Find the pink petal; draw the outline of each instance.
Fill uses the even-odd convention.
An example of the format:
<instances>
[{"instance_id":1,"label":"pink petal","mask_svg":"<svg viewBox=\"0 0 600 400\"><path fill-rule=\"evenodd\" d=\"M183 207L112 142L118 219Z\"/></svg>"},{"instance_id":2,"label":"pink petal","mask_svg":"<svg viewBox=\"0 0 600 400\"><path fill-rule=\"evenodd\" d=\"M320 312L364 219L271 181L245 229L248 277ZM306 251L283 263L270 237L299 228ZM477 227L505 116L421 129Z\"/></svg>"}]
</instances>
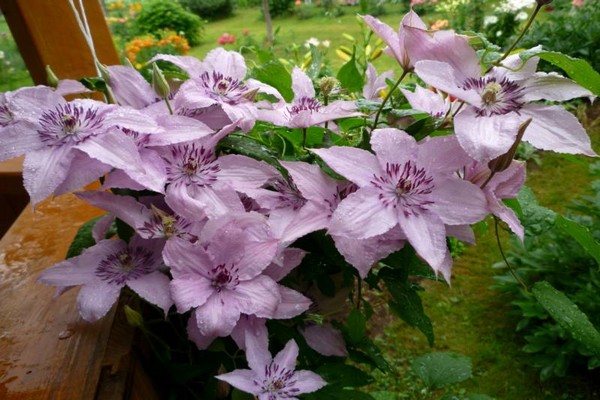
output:
<instances>
[{"instance_id":1,"label":"pink petal","mask_svg":"<svg viewBox=\"0 0 600 400\"><path fill-rule=\"evenodd\" d=\"M232 302L237 302L240 312L247 314L253 314L258 317L267 318L272 318L276 310L278 305L281 301L278 284L274 282L271 278L261 275L249 281L240 282L236 289L227 294L235 298Z\"/></svg>"},{"instance_id":2,"label":"pink petal","mask_svg":"<svg viewBox=\"0 0 600 400\"><path fill-rule=\"evenodd\" d=\"M152 216L151 211L132 197L128 196L118 196L108 192L85 191L76 194L78 197L99 208L111 212L130 226L136 228L142 227L144 222L148 221Z\"/></svg>"},{"instance_id":3,"label":"pink petal","mask_svg":"<svg viewBox=\"0 0 600 400\"><path fill-rule=\"evenodd\" d=\"M228 298L224 298L224 292L216 294L208 299L208 301L201 306L195 309L194 313L197 320L197 325L201 334L205 336L226 336L230 334L240 317L240 311L237 303Z\"/></svg>"},{"instance_id":4,"label":"pink petal","mask_svg":"<svg viewBox=\"0 0 600 400\"><path fill-rule=\"evenodd\" d=\"M258 188L262 186L269 180L279 176L279 172L275 168L264 162L255 160L251 158L241 155L225 155L218 158L221 169L218 174L219 180L229 185L236 190L241 190L249 188Z\"/></svg>"},{"instance_id":5,"label":"pink petal","mask_svg":"<svg viewBox=\"0 0 600 400\"><path fill-rule=\"evenodd\" d=\"M136 145L131 138L121 133L107 131L107 132L84 141L78 144L76 148L86 153L91 157L96 159L115 168L126 170L134 170L143 174L144 170L140 156Z\"/></svg>"},{"instance_id":6,"label":"pink petal","mask_svg":"<svg viewBox=\"0 0 600 400\"><path fill-rule=\"evenodd\" d=\"M72 261L76 259L69 259L56 264L42 272L37 279L40 282L47 285L56 286L73 286L86 284L96 279L94 274L96 266L92 264L81 267Z\"/></svg>"},{"instance_id":7,"label":"pink petal","mask_svg":"<svg viewBox=\"0 0 600 400\"><path fill-rule=\"evenodd\" d=\"M300 293L296 291L281 285L279 285L279 292L281 296L281 300L273 316L274 319L290 319L299 315L308 310L313 301L311 300Z\"/></svg>"},{"instance_id":8,"label":"pink petal","mask_svg":"<svg viewBox=\"0 0 600 400\"><path fill-rule=\"evenodd\" d=\"M246 335L252 335L252 346L255 350L257 347L264 350L268 348L268 332L265 324L266 320L255 316L242 314L235 328L231 333L231 337L236 343L239 348L247 352L247 357L250 367L253 368L253 365L248 354L252 349L248 350L246 344ZM266 356L265 364L270 362L271 358L269 353L267 351ZM262 361L259 361L258 369L262 365Z\"/></svg>"},{"instance_id":9,"label":"pink petal","mask_svg":"<svg viewBox=\"0 0 600 400\"><path fill-rule=\"evenodd\" d=\"M128 286L141 297L152 304L156 305L164 311L165 315L173 303L170 292L169 286L170 280L166 275L158 271L156 271L140 277L137 279L128 281L126 286Z\"/></svg>"},{"instance_id":10,"label":"pink petal","mask_svg":"<svg viewBox=\"0 0 600 400\"><path fill-rule=\"evenodd\" d=\"M47 148L26 154L23 166L23 173L24 185L30 196L31 201L33 205L38 203L54 192L54 191L65 179L69 171L70 165L74 154L68 146Z\"/></svg>"},{"instance_id":11,"label":"pink petal","mask_svg":"<svg viewBox=\"0 0 600 400\"><path fill-rule=\"evenodd\" d=\"M253 395L258 395L263 392L262 387L256 383L259 379L256 373L251 370L237 369L233 371L228 373L217 375L214 377L228 383L232 386L244 392L249 393Z\"/></svg>"},{"instance_id":12,"label":"pink petal","mask_svg":"<svg viewBox=\"0 0 600 400\"><path fill-rule=\"evenodd\" d=\"M204 57L203 70L210 72L214 71L222 73L224 76L228 76L238 80L242 80L245 78L247 70L244 59L240 53L233 51L228 51L222 48L216 48L212 50Z\"/></svg>"},{"instance_id":13,"label":"pink petal","mask_svg":"<svg viewBox=\"0 0 600 400\"><path fill-rule=\"evenodd\" d=\"M446 232L447 236L454 237L459 240L469 244L475 244L475 235L472 228L468 225L446 225Z\"/></svg>"},{"instance_id":14,"label":"pink petal","mask_svg":"<svg viewBox=\"0 0 600 400\"><path fill-rule=\"evenodd\" d=\"M414 248L419 256L423 258L432 268L436 273L442 267L445 257L448 252L446 244L446 234L444 224L438 216L429 212L424 212L420 214L413 214L406 216L401 212L399 212L400 225L409 242Z\"/></svg>"},{"instance_id":15,"label":"pink petal","mask_svg":"<svg viewBox=\"0 0 600 400\"><path fill-rule=\"evenodd\" d=\"M301 390L299 393L310 393L318 390L325 386L328 383L322 379L319 375L311 371L305 370L301 370L294 373L294 379L296 382L295 387Z\"/></svg>"},{"instance_id":16,"label":"pink petal","mask_svg":"<svg viewBox=\"0 0 600 400\"><path fill-rule=\"evenodd\" d=\"M149 141L148 146L162 146L194 140L207 136L215 132L205 124L195 119L184 116L176 115L161 115L156 117L156 121L167 133L162 133L149 135Z\"/></svg>"},{"instance_id":17,"label":"pink petal","mask_svg":"<svg viewBox=\"0 0 600 400\"><path fill-rule=\"evenodd\" d=\"M456 135L445 135L447 136L429 137L419 142L418 166L425 168L429 173L435 173L452 174L457 170L461 169L466 165L472 162L472 160L460 145Z\"/></svg>"},{"instance_id":18,"label":"pink petal","mask_svg":"<svg viewBox=\"0 0 600 400\"><path fill-rule=\"evenodd\" d=\"M136 69L129 67L116 65L107 67L109 73L110 79L108 83L117 102L122 106L129 106L135 109L141 109L151 104L155 103L158 99L157 95L150 85Z\"/></svg>"},{"instance_id":19,"label":"pink petal","mask_svg":"<svg viewBox=\"0 0 600 400\"><path fill-rule=\"evenodd\" d=\"M301 333L309 346L320 354L327 356L333 356L344 357L348 356L345 342L341 333L338 329L335 328L329 323L321 325L310 325L301 330Z\"/></svg>"},{"instance_id":20,"label":"pink petal","mask_svg":"<svg viewBox=\"0 0 600 400\"><path fill-rule=\"evenodd\" d=\"M57 88L56 86L55 93L61 96L64 96L74 94L88 93L92 92L83 85L83 84L78 81L70 79L59 80Z\"/></svg>"},{"instance_id":21,"label":"pink petal","mask_svg":"<svg viewBox=\"0 0 600 400\"><path fill-rule=\"evenodd\" d=\"M468 103L477 105L481 102L481 96L474 90L462 90L463 82L460 78L456 76L456 71L448 64L444 62L429 60L420 61L415 64L415 72L425 83Z\"/></svg>"},{"instance_id":22,"label":"pink petal","mask_svg":"<svg viewBox=\"0 0 600 400\"><path fill-rule=\"evenodd\" d=\"M333 215L329 229L329 233L333 235L346 236L359 239L365 239L388 232L391 229L398 223L395 210L391 207L386 207L379 198L379 193L376 189L370 188L363 188L351 194L339 204Z\"/></svg>"},{"instance_id":23,"label":"pink petal","mask_svg":"<svg viewBox=\"0 0 600 400\"><path fill-rule=\"evenodd\" d=\"M198 324L194 313L192 313L187 323L187 329L188 339L196 344L197 348L200 350L204 350L208 348L216 338L218 336L205 336L201 334L198 328Z\"/></svg>"},{"instance_id":24,"label":"pink petal","mask_svg":"<svg viewBox=\"0 0 600 400\"><path fill-rule=\"evenodd\" d=\"M377 129L373 131L371 138L371 145L373 150L377 155L378 160L382 170L385 170L388 164L404 164L410 160L414 160L417 151L416 140L405 132L401 130L393 128L386 128L384 129Z\"/></svg>"},{"instance_id":25,"label":"pink petal","mask_svg":"<svg viewBox=\"0 0 600 400\"><path fill-rule=\"evenodd\" d=\"M266 330L258 329L246 329L244 337L246 356L249 365L252 370L264 377L264 368L270 364L271 364L272 358L268 348L268 335L264 335Z\"/></svg>"},{"instance_id":26,"label":"pink petal","mask_svg":"<svg viewBox=\"0 0 600 400\"><path fill-rule=\"evenodd\" d=\"M561 101L565 101L580 97L586 97L593 98L594 94L571 80L554 73L547 74L542 72L537 72L533 78L528 80L524 87L524 101L528 102L540 100Z\"/></svg>"},{"instance_id":27,"label":"pink petal","mask_svg":"<svg viewBox=\"0 0 600 400\"><path fill-rule=\"evenodd\" d=\"M298 344L292 339L286 343L285 347L274 357L273 363L277 364L281 368L283 368L292 371L295 369L296 362L299 352Z\"/></svg>"},{"instance_id":28,"label":"pink petal","mask_svg":"<svg viewBox=\"0 0 600 400\"><path fill-rule=\"evenodd\" d=\"M188 56L179 56L163 54L160 54L153 57L148 63L151 63L160 60L169 62L175 65L183 70L188 74L190 78L194 79L199 77L203 71L202 64L196 57Z\"/></svg>"},{"instance_id":29,"label":"pink petal","mask_svg":"<svg viewBox=\"0 0 600 400\"><path fill-rule=\"evenodd\" d=\"M583 154L594 157L598 155L592 150L590 138L575 116L568 112L560 106L553 106L529 104L521 109L521 114L526 118L531 117L533 120L526 130L523 139L539 149L556 151L560 153L577 154Z\"/></svg>"},{"instance_id":30,"label":"pink petal","mask_svg":"<svg viewBox=\"0 0 600 400\"><path fill-rule=\"evenodd\" d=\"M461 146L468 154L472 158L479 161L488 161L506 153L514 142L520 125L528 119L522 111L520 114L512 113L507 115L477 116L474 107L466 106L455 118L455 132ZM531 128L531 124L525 133L526 137Z\"/></svg>"},{"instance_id":31,"label":"pink petal","mask_svg":"<svg viewBox=\"0 0 600 400\"><path fill-rule=\"evenodd\" d=\"M298 67L294 67L292 74L292 87L294 94L294 101L304 97L315 98L315 92L313 84L310 78Z\"/></svg>"},{"instance_id":32,"label":"pink petal","mask_svg":"<svg viewBox=\"0 0 600 400\"><path fill-rule=\"evenodd\" d=\"M117 300L121 290L120 286L104 284L98 284L96 285L88 285L82 286L78 296L78 307L81 315L87 322L93 322L105 316Z\"/></svg>"},{"instance_id":33,"label":"pink petal","mask_svg":"<svg viewBox=\"0 0 600 400\"><path fill-rule=\"evenodd\" d=\"M103 163L101 161L91 158L84 152L74 149L72 152L74 156L69 169L69 173L61 184L55 189L54 194L59 195L81 189L87 185L99 179L111 170L111 166Z\"/></svg>"},{"instance_id":34,"label":"pink petal","mask_svg":"<svg viewBox=\"0 0 600 400\"><path fill-rule=\"evenodd\" d=\"M317 202L332 201L333 197L338 194L336 186L339 181L333 179L323 172L319 166L302 162L292 162L280 161L281 165L283 165L289 173L294 183L301 193L304 198Z\"/></svg>"},{"instance_id":35,"label":"pink petal","mask_svg":"<svg viewBox=\"0 0 600 400\"><path fill-rule=\"evenodd\" d=\"M480 188L470 182L458 179L454 179L440 180L435 182L435 200L430 206L432 211L438 215L445 224L456 225L472 224L481 220L487 216L486 199L484 194Z\"/></svg>"},{"instance_id":36,"label":"pink petal","mask_svg":"<svg viewBox=\"0 0 600 400\"><path fill-rule=\"evenodd\" d=\"M41 141L36 129L36 125L27 121L19 121L5 127L0 127L0 143L3 143L0 147L0 161L6 160L46 147Z\"/></svg>"},{"instance_id":37,"label":"pink petal","mask_svg":"<svg viewBox=\"0 0 600 400\"><path fill-rule=\"evenodd\" d=\"M401 40L398 33L393 28L374 17L368 15L362 17L365 23L387 44L388 48L386 49L388 53L398 61L403 69L408 69L410 66L410 61L404 47L404 43Z\"/></svg>"},{"instance_id":38,"label":"pink petal","mask_svg":"<svg viewBox=\"0 0 600 400\"><path fill-rule=\"evenodd\" d=\"M316 154L331 167L334 171L355 183L360 187L369 185L373 178L373 174L380 175L382 174L379 164L375 155L367 151L350 147L334 146L326 149L310 149L310 151Z\"/></svg>"},{"instance_id":39,"label":"pink petal","mask_svg":"<svg viewBox=\"0 0 600 400\"><path fill-rule=\"evenodd\" d=\"M519 238L522 242L524 239L524 228L521 223L516 214L513 210L509 208L500 201L494 196L491 194L488 198L488 204L490 209L492 213L506 223L509 227Z\"/></svg>"}]
</instances>

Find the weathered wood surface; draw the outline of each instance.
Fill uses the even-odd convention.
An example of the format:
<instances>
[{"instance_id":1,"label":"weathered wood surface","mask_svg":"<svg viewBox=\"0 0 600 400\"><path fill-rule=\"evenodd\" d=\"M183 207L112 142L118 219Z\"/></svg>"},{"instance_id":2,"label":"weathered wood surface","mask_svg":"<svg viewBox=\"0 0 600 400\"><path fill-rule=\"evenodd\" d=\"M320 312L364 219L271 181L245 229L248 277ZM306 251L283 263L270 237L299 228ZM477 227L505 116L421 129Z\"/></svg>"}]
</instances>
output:
<instances>
[{"instance_id":1,"label":"weathered wood surface","mask_svg":"<svg viewBox=\"0 0 600 400\"><path fill-rule=\"evenodd\" d=\"M67 195L44 201L34 211L28 206L0 242L0 399L94 399L102 369L121 356L125 351L105 357L113 327L114 311L99 323L91 324L80 319L76 305L77 289L73 289L57 299L52 299L55 289L36 282L37 275L47 267L63 259L71 241L82 223L100 214L100 210L84 204L73 195ZM124 334L122 346L131 346Z\"/></svg>"}]
</instances>

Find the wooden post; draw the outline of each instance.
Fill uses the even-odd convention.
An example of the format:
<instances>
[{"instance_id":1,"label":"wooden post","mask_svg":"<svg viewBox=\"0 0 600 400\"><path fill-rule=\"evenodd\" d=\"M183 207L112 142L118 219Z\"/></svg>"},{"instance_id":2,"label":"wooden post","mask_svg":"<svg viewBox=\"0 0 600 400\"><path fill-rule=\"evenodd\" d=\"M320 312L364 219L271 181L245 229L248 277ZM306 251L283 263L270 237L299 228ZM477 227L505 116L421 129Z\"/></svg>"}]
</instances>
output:
<instances>
[{"instance_id":1,"label":"wooden post","mask_svg":"<svg viewBox=\"0 0 600 400\"><path fill-rule=\"evenodd\" d=\"M46 84L45 66L50 65L59 79L79 79L83 77L96 76L96 71L90 51L80 30L71 8L67 0L0 0L0 8L4 14L10 29L34 82L38 84ZM118 55L113 43L99 0L83 0L86 13L94 41L97 54L100 61L105 64L112 65L120 63ZM80 1L74 0L75 5Z\"/></svg>"}]
</instances>

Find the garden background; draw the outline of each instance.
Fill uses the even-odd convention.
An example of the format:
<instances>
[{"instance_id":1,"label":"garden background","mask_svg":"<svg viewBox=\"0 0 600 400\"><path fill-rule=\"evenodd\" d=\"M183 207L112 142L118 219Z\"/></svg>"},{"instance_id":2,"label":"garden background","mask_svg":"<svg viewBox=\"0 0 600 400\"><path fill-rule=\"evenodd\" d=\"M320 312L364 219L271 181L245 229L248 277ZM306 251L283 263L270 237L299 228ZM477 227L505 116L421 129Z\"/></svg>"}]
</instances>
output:
<instances>
[{"instance_id":1,"label":"garden background","mask_svg":"<svg viewBox=\"0 0 600 400\"><path fill-rule=\"evenodd\" d=\"M439 399L448 391L455 393L479 392L500 399L592 399L600 397L600 361L587 354L524 293L503 266L491 221L488 226L480 226L477 245L471 248L457 245L452 287L440 282L422 282L426 290L420 294L426 311L432 319L436 340L432 350L421 333L388 314L383 299L368 329L377 334L377 342L391 366L392 372L379 374L367 390L379 399ZM263 52L273 53L284 65L310 67L318 58L321 75L334 75L356 49L357 59L372 61L379 71L397 68L394 61L381 53L383 46L356 18L357 14L370 14L395 27L410 5L405 1L365 1L355 2L270 0L270 11L273 18L274 39L267 42L265 24L259 2L255 0L201 0L161 1L104 1L106 16L123 59L143 71L147 60L157 53L188 54L202 59L216 45L242 52L249 61L260 62ZM597 263L574 243L568 243L556 227L539 227L539 221L533 220L527 228L545 231L546 238L526 240L525 250L501 228L500 236L505 250L520 276L530 284L541 279L550 280L586 312L596 327L600 327L600 279ZM531 187L541 205L560 212L573 212L599 239L600 191L594 173L600 170L593 159L537 152L523 145L518 154L530 163L527 185ZM596 70L600 70L600 2L596 0L571 1L561 0L548 6L521 45L525 47L540 43L547 49L586 59ZM414 1L413 7L432 28L450 27L459 31L481 31L489 40L506 47L517 34L532 1L490 1L460 0ZM427 391L412 366L414 358L433 350L454 352L468 356L472 363L472 377L449 388ZM0 23L0 92L32 84L3 19ZM579 117L591 136L594 149L599 151L600 107L583 101L569 103L569 109ZM575 208L570 211L565 206L576 200Z\"/></svg>"}]
</instances>

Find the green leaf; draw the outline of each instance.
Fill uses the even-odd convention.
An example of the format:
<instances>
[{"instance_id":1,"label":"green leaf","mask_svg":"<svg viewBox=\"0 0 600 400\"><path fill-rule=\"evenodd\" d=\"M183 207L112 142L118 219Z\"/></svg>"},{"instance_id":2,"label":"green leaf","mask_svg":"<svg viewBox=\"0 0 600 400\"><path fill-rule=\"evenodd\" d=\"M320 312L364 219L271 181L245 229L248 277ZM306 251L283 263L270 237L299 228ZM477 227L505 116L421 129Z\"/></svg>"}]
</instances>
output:
<instances>
[{"instance_id":1,"label":"green leaf","mask_svg":"<svg viewBox=\"0 0 600 400\"><path fill-rule=\"evenodd\" d=\"M254 400L255 398L254 396L248 393L243 392L235 388L234 388L231 395L232 400Z\"/></svg>"},{"instance_id":2,"label":"green leaf","mask_svg":"<svg viewBox=\"0 0 600 400\"><path fill-rule=\"evenodd\" d=\"M291 75L279 61L272 61L256 68L251 72L255 78L263 83L270 85L279 91L279 92L287 102L291 102L294 97L294 93L292 89L292 82Z\"/></svg>"},{"instance_id":3,"label":"green leaf","mask_svg":"<svg viewBox=\"0 0 600 400\"><path fill-rule=\"evenodd\" d=\"M389 268L380 270L380 277L384 280L389 291L394 299L388 303L391 310L409 325L418 329L422 332L427 339L430 346L434 345L434 336L433 327L431 321L424 311L420 296L410 281L398 279L393 275L393 271Z\"/></svg>"},{"instance_id":4,"label":"green leaf","mask_svg":"<svg viewBox=\"0 0 600 400\"><path fill-rule=\"evenodd\" d=\"M370 384L374 381L373 377L365 372L357 368L340 362L341 363L329 363L318 367L315 372L323 378L329 385L341 387L358 387Z\"/></svg>"},{"instance_id":5,"label":"green leaf","mask_svg":"<svg viewBox=\"0 0 600 400\"><path fill-rule=\"evenodd\" d=\"M307 76L312 80L315 81L318 77L321 70L321 66L322 62L321 58L321 54L317 48L317 47L311 44L310 46L311 58L311 63L308 67L306 71Z\"/></svg>"},{"instance_id":6,"label":"green leaf","mask_svg":"<svg viewBox=\"0 0 600 400\"><path fill-rule=\"evenodd\" d=\"M266 162L279 168L279 163L277 157L270 149L248 136L233 135L229 135L220 141L218 145L221 150L232 151L235 153L244 155L262 161Z\"/></svg>"},{"instance_id":7,"label":"green leaf","mask_svg":"<svg viewBox=\"0 0 600 400\"><path fill-rule=\"evenodd\" d=\"M450 385L462 382L471 377L472 373L472 366L469 358L460 354L444 352L437 352L423 355L415 359L412 364L412 369L424 382L428 388L441 388Z\"/></svg>"},{"instance_id":8,"label":"green leaf","mask_svg":"<svg viewBox=\"0 0 600 400\"><path fill-rule=\"evenodd\" d=\"M376 391L378 392L373 392L371 393L372 397L376 400L396 400L397 398L397 393L388 391Z\"/></svg>"},{"instance_id":9,"label":"green leaf","mask_svg":"<svg viewBox=\"0 0 600 400\"><path fill-rule=\"evenodd\" d=\"M555 222L556 226L559 227L574 238L585 250L590 255L594 258L600 266L600 244L597 243L589 230L585 227L576 222L561 215L557 215Z\"/></svg>"},{"instance_id":10,"label":"green leaf","mask_svg":"<svg viewBox=\"0 0 600 400\"><path fill-rule=\"evenodd\" d=\"M361 91L364 85L363 77L360 73L356 65L355 55L353 52L352 58L339 69L337 76L337 78L340 82L341 87L345 89L350 93L358 92Z\"/></svg>"},{"instance_id":11,"label":"green leaf","mask_svg":"<svg viewBox=\"0 0 600 400\"><path fill-rule=\"evenodd\" d=\"M564 70L568 76L580 85L589 90L595 95L600 96L600 73L594 70L588 62L582 59L574 58L558 52L553 52L536 49L519 52L519 56L524 62L533 57L536 56Z\"/></svg>"},{"instance_id":12,"label":"green leaf","mask_svg":"<svg viewBox=\"0 0 600 400\"><path fill-rule=\"evenodd\" d=\"M95 224L102 216L89 220L80 227L67 252L66 259L78 256L86 249L96 244L96 242L92 235L92 231Z\"/></svg>"},{"instance_id":13,"label":"green leaf","mask_svg":"<svg viewBox=\"0 0 600 400\"><path fill-rule=\"evenodd\" d=\"M313 393L303 394L301 399L312 400L374 400L372 396L366 393L360 391L352 390L340 389L340 387L328 385L322 389L318 391Z\"/></svg>"},{"instance_id":14,"label":"green leaf","mask_svg":"<svg viewBox=\"0 0 600 400\"><path fill-rule=\"evenodd\" d=\"M347 323L348 333L349 338L351 343L357 343L361 341L365 335L366 331L366 319L360 311L356 309L352 309L348 317Z\"/></svg>"},{"instance_id":15,"label":"green leaf","mask_svg":"<svg viewBox=\"0 0 600 400\"><path fill-rule=\"evenodd\" d=\"M545 281L540 281L535 284L532 290L533 294L538 301L561 327L568 331L574 339L581 343L597 356L600 356L600 333L592 324L584 313L564 294L556 289L549 283Z\"/></svg>"},{"instance_id":16,"label":"green leaf","mask_svg":"<svg viewBox=\"0 0 600 400\"><path fill-rule=\"evenodd\" d=\"M521 207L523 219L522 220L523 225L527 227L526 234L538 235L549 229L554 225L556 218L556 213L549 209L539 205L532 191L529 187L523 186L518 195L517 198Z\"/></svg>"}]
</instances>

